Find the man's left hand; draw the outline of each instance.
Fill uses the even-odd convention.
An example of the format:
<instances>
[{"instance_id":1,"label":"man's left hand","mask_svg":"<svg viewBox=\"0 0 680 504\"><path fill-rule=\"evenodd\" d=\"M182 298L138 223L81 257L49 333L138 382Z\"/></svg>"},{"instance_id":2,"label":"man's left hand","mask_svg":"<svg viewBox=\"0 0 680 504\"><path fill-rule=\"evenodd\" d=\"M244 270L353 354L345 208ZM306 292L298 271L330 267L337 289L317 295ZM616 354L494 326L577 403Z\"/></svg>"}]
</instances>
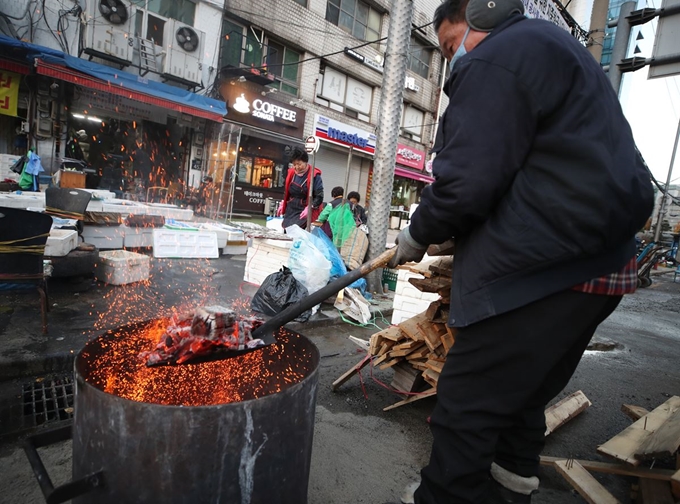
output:
<instances>
[{"instance_id":1,"label":"man's left hand","mask_svg":"<svg viewBox=\"0 0 680 504\"><path fill-rule=\"evenodd\" d=\"M410 261L419 262L424 256L428 246L421 244L412 238L408 226L400 232L395 241L398 247L396 252L388 264L388 267L392 268Z\"/></svg>"}]
</instances>

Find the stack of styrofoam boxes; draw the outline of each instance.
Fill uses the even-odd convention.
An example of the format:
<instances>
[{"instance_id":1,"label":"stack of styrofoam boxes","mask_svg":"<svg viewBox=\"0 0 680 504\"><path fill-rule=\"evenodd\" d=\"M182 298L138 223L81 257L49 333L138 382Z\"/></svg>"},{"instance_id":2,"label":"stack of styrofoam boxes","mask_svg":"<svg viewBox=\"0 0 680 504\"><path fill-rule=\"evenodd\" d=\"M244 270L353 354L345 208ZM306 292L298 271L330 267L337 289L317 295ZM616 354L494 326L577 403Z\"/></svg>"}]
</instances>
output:
<instances>
[{"instance_id":1,"label":"stack of styrofoam boxes","mask_svg":"<svg viewBox=\"0 0 680 504\"><path fill-rule=\"evenodd\" d=\"M18 161L21 156L19 155L4 154L0 154L0 181L8 178L17 181L19 180L20 175L15 173L11 171L11 167Z\"/></svg>"},{"instance_id":2,"label":"stack of styrofoam boxes","mask_svg":"<svg viewBox=\"0 0 680 504\"><path fill-rule=\"evenodd\" d=\"M436 293L428 293L422 292L407 281L411 278L424 279L423 275L417 274L405 269L399 269L398 272L396 288L393 303L393 312L391 322L393 324L399 324L399 323L421 313L427 309L432 301L438 300L440 296Z\"/></svg>"},{"instance_id":3,"label":"stack of styrofoam boxes","mask_svg":"<svg viewBox=\"0 0 680 504\"><path fill-rule=\"evenodd\" d=\"M44 255L50 257L61 257L66 255L77 247L78 238L78 234L76 230L68 229L60 229L56 228L51 230L47 240Z\"/></svg>"},{"instance_id":4,"label":"stack of styrofoam boxes","mask_svg":"<svg viewBox=\"0 0 680 504\"><path fill-rule=\"evenodd\" d=\"M289 239L278 240L261 238L253 238L252 244L248 249L246 260L246 266L244 274L244 281L252 283L257 285L261 285L269 274L279 271L282 266L287 266L291 248L293 241Z\"/></svg>"},{"instance_id":5,"label":"stack of styrofoam boxes","mask_svg":"<svg viewBox=\"0 0 680 504\"><path fill-rule=\"evenodd\" d=\"M100 252L99 259L95 273L97 280L114 285L123 285L148 279L150 274L150 258L145 255L123 250L114 250L112 251Z\"/></svg>"}]
</instances>

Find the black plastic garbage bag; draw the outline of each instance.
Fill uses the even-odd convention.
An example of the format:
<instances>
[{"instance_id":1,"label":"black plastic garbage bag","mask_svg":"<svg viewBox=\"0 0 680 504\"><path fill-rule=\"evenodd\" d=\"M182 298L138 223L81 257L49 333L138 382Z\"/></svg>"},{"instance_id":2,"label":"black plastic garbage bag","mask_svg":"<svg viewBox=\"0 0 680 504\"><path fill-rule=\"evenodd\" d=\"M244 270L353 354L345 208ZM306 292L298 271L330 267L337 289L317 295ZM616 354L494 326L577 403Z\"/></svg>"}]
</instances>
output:
<instances>
[{"instance_id":1,"label":"black plastic garbage bag","mask_svg":"<svg viewBox=\"0 0 680 504\"><path fill-rule=\"evenodd\" d=\"M308 295L308 291L306 287L295 278L289 268L283 266L280 271L268 275L252 299L251 304L251 310L272 316L279 313L293 304L298 302ZM307 310L294 320L298 322L306 322L312 314L311 310Z\"/></svg>"}]
</instances>

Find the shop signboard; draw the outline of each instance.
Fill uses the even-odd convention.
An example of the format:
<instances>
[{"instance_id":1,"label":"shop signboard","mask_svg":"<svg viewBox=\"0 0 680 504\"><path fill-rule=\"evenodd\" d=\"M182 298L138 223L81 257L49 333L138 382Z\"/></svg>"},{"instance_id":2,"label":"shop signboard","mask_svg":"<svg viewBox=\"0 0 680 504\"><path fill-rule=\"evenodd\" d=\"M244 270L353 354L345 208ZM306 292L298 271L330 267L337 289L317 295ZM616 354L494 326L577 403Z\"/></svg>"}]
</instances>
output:
<instances>
[{"instance_id":1,"label":"shop signboard","mask_svg":"<svg viewBox=\"0 0 680 504\"><path fill-rule=\"evenodd\" d=\"M425 151L418 150L398 142L397 146L396 163L403 166L417 169L422 171L424 167L426 155Z\"/></svg>"},{"instance_id":2,"label":"shop signboard","mask_svg":"<svg viewBox=\"0 0 680 504\"><path fill-rule=\"evenodd\" d=\"M265 206L265 202L268 197L278 201L283 199L283 189L271 189L260 187L256 187L237 184L234 189L234 207L241 211L264 214Z\"/></svg>"},{"instance_id":3,"label":"shop signboard","mask_svg":"<svg viewBox=\"0 0 680 504\"><path fill-rule=\"evenodd\" d=\"M21 75L8 71L0 70L0 114L12 116L17 116L19 87L21 79Z\"/></svg>"},{"instance_id":4,"label":"shop signboard","mask_svg":"<svg viewBox=\"0 0 680 504\"><path fill-rule=\"evenodd\" d=\"M525 8L525 14L527 17L547 20L560 27L570 32L570 27L561 14L556 4L551 0L522 0Z\"/></svg>"},{"instance_id":5,"label":"shop signboard","mask_svg":"<svg viewBox=\"0 0 680 504\"><path fill-rule=\"evenodd\" d=\"M315 135L321 139L337 145L354 148L354 150L366 153L372 155L375 153L376 135L372 133L318 114L315 114Z\"/></svg>"},{"instance_id":6,"label":"shop signboard","mask_svg":"<svg viewBox=\"0 0 680 504\"><path fill-rule=\"evenodd\" d=\"M305 118L305 110L272 98L270 94L242 85L225 84L221 86L220 91L226 102L228 112L227 119L240 123L265 129L297 138L302 138Z\"/></svg>"}]
</instances>

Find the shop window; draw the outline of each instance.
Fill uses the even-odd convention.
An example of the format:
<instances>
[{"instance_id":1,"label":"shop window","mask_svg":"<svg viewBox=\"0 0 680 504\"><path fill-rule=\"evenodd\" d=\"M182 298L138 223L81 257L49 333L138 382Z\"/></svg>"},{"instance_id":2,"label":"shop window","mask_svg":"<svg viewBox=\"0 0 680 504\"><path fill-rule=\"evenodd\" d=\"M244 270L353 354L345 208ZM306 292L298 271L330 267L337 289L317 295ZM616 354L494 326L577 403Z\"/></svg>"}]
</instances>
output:
<instances>
[{"instance_id":1,"label":"shop window","mask_svg":"<svg viewBox=\"0 0 680 504\"><path fill-rule=\"evenodd\" d=\"M195 10L196 6L194 2L187 0L131 0L132 6L136 8L135 21L135 35L149 40L153 40L157 45L163 45L163 36L164 26L167 19L174 19L188 25L193 26L195 18ZM146 16L146 23L143 21Z\"/></svg>"},{"instance_id":2,"label":"shop window","mask_svg":"<svg viewBox=\"0 0 680 504\"><path fill-rule=\"evenodd\" d=\"M317 87L317 97L316 102L342 112L352 117L369 122L372 102L373 88L366 84L346 75L339 71L327 66L319 77Z\"/></svg>"},{"instance_id":3,"label":"shop window","mask_svg":"<svg viewBox=\"0 0 680 504\"><path fill-rule=\"evenodd\" d=\"M425 115L422 111L407 104L404 108L402 119L402 135L403 135L419 142L421 141Z\"/></svg>"},{"instance_id":4,"label":"shop window","mask_svg":"<svg viewBox=\"0 0 680 504\"><path fill-rule=\"evenodd\" d=\"M294 96L298 95L298 86L299 64L301 57L300 53L275 41L268 40L263 31L241 25L225 18L223 21L220 54L220 66L263 68L275 75L275 81L268 86Z\"/></svg>"},{"instance_id":5,"label":"shop window","mask_svg":"<svg viewBox=\"0 0 680 504\"><path fill-rule=\"evenodd\" d=\"M377 41L380 37L381 14L367 4L359 0L328 0L326 12L326 20L334 24L353 36L358 39L368 41Z\"/></svg>"},{"instance_id":6,"label":"shop window","mask_svg":"<svg viewBox=\"0 0 680 504\"><path fill-rule=\"evenodd\" d=\"M133 0L133 4L166 18L179 20L182 23L193 26L195 15L196 4L189 0Z\"/></svg>"},{"instance_id":7,"label":"shop window","mask_svg":"<svg viewBox=\"0 0 680 504\"><path fill-rule=\"evenodd\" d=\"M283 92L296 96L298 93L298 74L299 62L301 58L299 53L283 45L273 41L269 41L267 48L267 63L268 71L272 73L276 76L276 80L274 84L270 84L269 87L278 89Z\"/></svg>"},{"instance_id":8,"label":"shop window","mask_svg":"<svg viewBox=\"0 0 680 504\"><path fill-rule=\"evenodd\" d=\"M407 58L407 67L408 69L425 78L428 78L431 58L432 54L432 50L429 46L422 43L412 37L410 44L410 49Z\"/></svg>"}]
</instances>

